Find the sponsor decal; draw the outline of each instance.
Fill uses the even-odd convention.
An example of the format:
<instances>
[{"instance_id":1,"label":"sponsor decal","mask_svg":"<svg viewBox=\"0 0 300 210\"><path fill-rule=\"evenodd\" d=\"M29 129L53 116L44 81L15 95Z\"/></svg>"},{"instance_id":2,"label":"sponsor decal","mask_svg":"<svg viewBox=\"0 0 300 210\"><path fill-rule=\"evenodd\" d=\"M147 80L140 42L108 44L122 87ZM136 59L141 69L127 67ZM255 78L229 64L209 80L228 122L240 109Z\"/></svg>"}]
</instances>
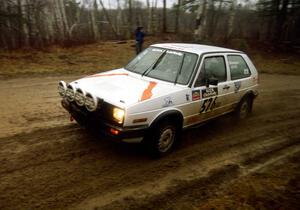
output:
<instances>
[{"instance_id":1,"label":"sponsor decal","mask_svg":"<svg viewBox=\"0 0 300 210\"><path fill-rule=\"evenodd\" d=\"M188 94L186 94L186 101L189 101L190 99L190 95Z\"/></svg>"},{"instance_id":2,"label":"sponsor decal","mask_svg":"<svg viewBox=\"0 0 300 210\"><path fill-rule=\"evenodd\" d=\"M240 63L237 61L229 61L229 64L232 65L238 65Z\"/></svg>"},{"instance_id":3,"label":"sponsor decal","mask_svg":"<svg viewBox=\"0 0 300 210\"><path fill-rule=\"evenodd\" d=\"M151 50L154 52L163 52L165 50L154 48ZM144 52L144 54L145 54L145 53Z\"/></svg>"},{"instance_id":4,"label":"sponsor decal","mask_svg":"<svg viewBox=\"0 0 300 210\"><path fill-rule=\"evenodd\" d=\"M164 102L163 107L167 107L173 105L173 101L172 101L171 97L166 97L165 99L164 97Z\"/></svg>"},{"instance_id":5,"label":"sponsor decal","mask_svg":"<svg viewBox=\"0 0 300 210\"><path fill-rule=\"evenodd\" d=\"M142 95L140 101L143 101L151 98L153 94L152 95L152 91L157 84L156 82L149 82L149 84L145 90L144 90Z\"/></svg>"},{"instance_id":6,"label":"sponsor decal","mask_svg":"<svg viewBox=\"0 0 300 210\"><path fill-rule=\"evenodd\" d=\"M241 87L241 81L236 81L238 82L234 82L234 87L235 85L234 91L235 93L239 93L238 92Z\"/></svg>"},{"instance_id":7,"label":"sponsor decal","mask_svg":"<svg viewBox=\"0 0 300 210\"><path fill-rule=\"evenodd\" d=\"M239 62L235 61L231 61L229 62L230 68L231 69L237 69L238 67Z\"/></svg>"},{"instance_id":8,"label":"sponsor decal","mask_svg":"<svg viewBox=\"0 0 300 210\"><path fill-rule=\"evenodd\" d=\"M249 74L249 69L244 69L244 74L247 75Z\"/></svg>"},{"instance_id":9,"label":"sponsor decal","mask_svg":"<svg viewBox=\"0 0 300 210\"><path fill-rule=\"evenodd\" d=\"M98 77L111 76L128 76L128 74L126 73L111 73L109 74L97 74L84 77L87 78Z\"/></svg>"},{"instance_id":10,"label":"sponsor decal","mask_svg":"<svg viewBox=\"0 0 300 210\"><path fill-rule=\"evenodd\" d=\"M218 89L217 87L215 88L207 88L202 90L202 97L204 98L213 97L218 95Z\"/></svg>"},{"instance_id":11,"label":"sponsor decal","mask_svg":"<svg viewBox=\"0 0 300 210\"><path fill-rule=\"evenodd\" d=\"M182 55L184 54L179 52L173 51L168 50L167 52L168 54L172 54L180 56L184 56Z\"/></svg>"},{"instance_id":12,"label":"sponsor decal","mask_svg":"<svg viewBox=\"0 0 300 210\"><path fill-rule=\"evenodd\" d=\"M200 94L200 90L193 90L192 93L192 100L194 101L202 99L201 98Z\"/></svg>"}]
</instances>

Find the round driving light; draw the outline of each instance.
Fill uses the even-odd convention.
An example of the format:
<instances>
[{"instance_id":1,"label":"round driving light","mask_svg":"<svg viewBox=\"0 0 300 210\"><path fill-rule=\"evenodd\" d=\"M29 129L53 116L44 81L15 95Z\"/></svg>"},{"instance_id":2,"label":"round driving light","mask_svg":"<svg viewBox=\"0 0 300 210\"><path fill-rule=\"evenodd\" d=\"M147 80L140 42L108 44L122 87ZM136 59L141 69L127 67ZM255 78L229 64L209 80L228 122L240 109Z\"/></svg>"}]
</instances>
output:
<instances>
[{"instance_id":1,"label":"round driving light","mask_svg":"<svg viewBox=\"0 0 300 210\"><path fill-rule=\"evenodd\" d=\"M60 81L58 85L58 92L61 97L65 97L66 92L67 88L67 86L65 82L64 81Z\"/></svg>"},{"instance_id":2,"label":"round driving light","mask_svg":"<svg viewBox=\"0 0 300 210\"><path fill-rule=\"evenodd\" d=\"M85 103L85 96L84 92L80 89L77 89L76 93L75 94L75 99L76 103L80 106L83 106Z\"/></svg>"},{"instance_id":3,"label":"round driving light","mask_svg":"<svg viewBox=\"0 0 300 210\"><path fill-rule=\"evenodd\" d=\"M96 110L97 108L98 103L97 98L96 98L92 95L89 93L87 93L85 99L85 106L87 110L91 112Z\"/></svg>"},{"instance_id":4,"label":"round driving light","mask_svg":"<svg viewBox=\"0 0 300 210\"><path fill-rule=\"evenodd\" d=\"M68 100L70 101L74 101L75 95L75 88L71 85L69 84L68 86L65 94Z\"/></svg>"}]
</instances>

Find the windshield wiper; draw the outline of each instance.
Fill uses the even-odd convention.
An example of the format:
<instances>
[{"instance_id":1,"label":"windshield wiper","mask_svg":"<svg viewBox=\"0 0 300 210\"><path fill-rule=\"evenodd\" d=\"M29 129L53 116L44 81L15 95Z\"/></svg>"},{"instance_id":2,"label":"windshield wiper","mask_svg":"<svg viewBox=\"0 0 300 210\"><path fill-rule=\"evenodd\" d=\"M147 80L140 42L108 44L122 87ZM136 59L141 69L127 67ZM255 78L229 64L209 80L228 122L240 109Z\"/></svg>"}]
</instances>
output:
<instances>
[{"instance_id":1,"label":"windshield wiper","mask_svg":"<svg viewBox=\"0 0 300 210\"><path fill-rule=\"evenodd\" d=\"M176 76L176 78L174 84L176 84L179 76L181 73L184 61L185 54L183 54L182 59L180 66L180 68Z\"/></svg>"},{"instance_id":2,"label":"windshield wiper","mask_svg":"<svg viewBox=\"0 0 300 210\"><path fill-rule=\"evenodd\" d=\"M149 65L151 66L145 70L142 75L142 76L147 75L153 70L154 70L161 61L164 56L166 53L166 51L161 54L163 55L160 55L160 56L157 60L153 65Z\"/></svg>"}]
</instances>

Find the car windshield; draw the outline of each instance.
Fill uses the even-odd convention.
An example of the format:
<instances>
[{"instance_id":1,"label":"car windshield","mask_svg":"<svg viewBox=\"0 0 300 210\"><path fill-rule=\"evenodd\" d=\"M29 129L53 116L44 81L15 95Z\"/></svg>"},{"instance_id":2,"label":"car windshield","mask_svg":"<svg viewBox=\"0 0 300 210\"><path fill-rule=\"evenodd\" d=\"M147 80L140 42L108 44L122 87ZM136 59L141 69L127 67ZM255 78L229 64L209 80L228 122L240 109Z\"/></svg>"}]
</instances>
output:
<instances>
[{"instance_id":1,"label":"car windshield","mask_svg":"<svg viewBox=\"0 0 300 210\"><path fill-rule=\"evenodd\" d=\"M183 52L172 50L150 47L145 50L141 53L128 64L125 68L130 71L143 75L162 80L175 83L183 84L187 84L189 80L196 63L197 59L197 55L191 53Z\"/></svg>"}]
</instances>

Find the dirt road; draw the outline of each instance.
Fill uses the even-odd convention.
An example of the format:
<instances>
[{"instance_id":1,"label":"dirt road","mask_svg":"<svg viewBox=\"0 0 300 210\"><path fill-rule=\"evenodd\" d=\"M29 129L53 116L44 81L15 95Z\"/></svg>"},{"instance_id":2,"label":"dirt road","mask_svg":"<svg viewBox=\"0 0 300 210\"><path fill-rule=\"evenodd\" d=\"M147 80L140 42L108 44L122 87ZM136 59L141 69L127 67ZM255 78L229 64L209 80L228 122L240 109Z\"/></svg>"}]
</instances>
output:
<instances>
[{"instance_id":1,"label":"dirt road","mask_svg":"<svg viewBox=\"0 0 300 210\"><path fill-rule=\"evenodd\" d=\"M161 160L154 160L145 155L138 145L119 145L90 134L76 124L69 122L67 113L60 107L60 100L56 92L57 81L61 79L71 80L76 78L68 77L51 77L4 80L0 81L0 111L0 209L192 209L223 209L227 207L234 209L254 209L262 207L269 209L297 209L300 205L300 101L300 76L291 76L266 74L260 76L261 92L255 103L253 115L245 122L235 123L230 116L226 116L195 129L189 130L184 133L182 146Z\"/></svg>"}]
</instances>

